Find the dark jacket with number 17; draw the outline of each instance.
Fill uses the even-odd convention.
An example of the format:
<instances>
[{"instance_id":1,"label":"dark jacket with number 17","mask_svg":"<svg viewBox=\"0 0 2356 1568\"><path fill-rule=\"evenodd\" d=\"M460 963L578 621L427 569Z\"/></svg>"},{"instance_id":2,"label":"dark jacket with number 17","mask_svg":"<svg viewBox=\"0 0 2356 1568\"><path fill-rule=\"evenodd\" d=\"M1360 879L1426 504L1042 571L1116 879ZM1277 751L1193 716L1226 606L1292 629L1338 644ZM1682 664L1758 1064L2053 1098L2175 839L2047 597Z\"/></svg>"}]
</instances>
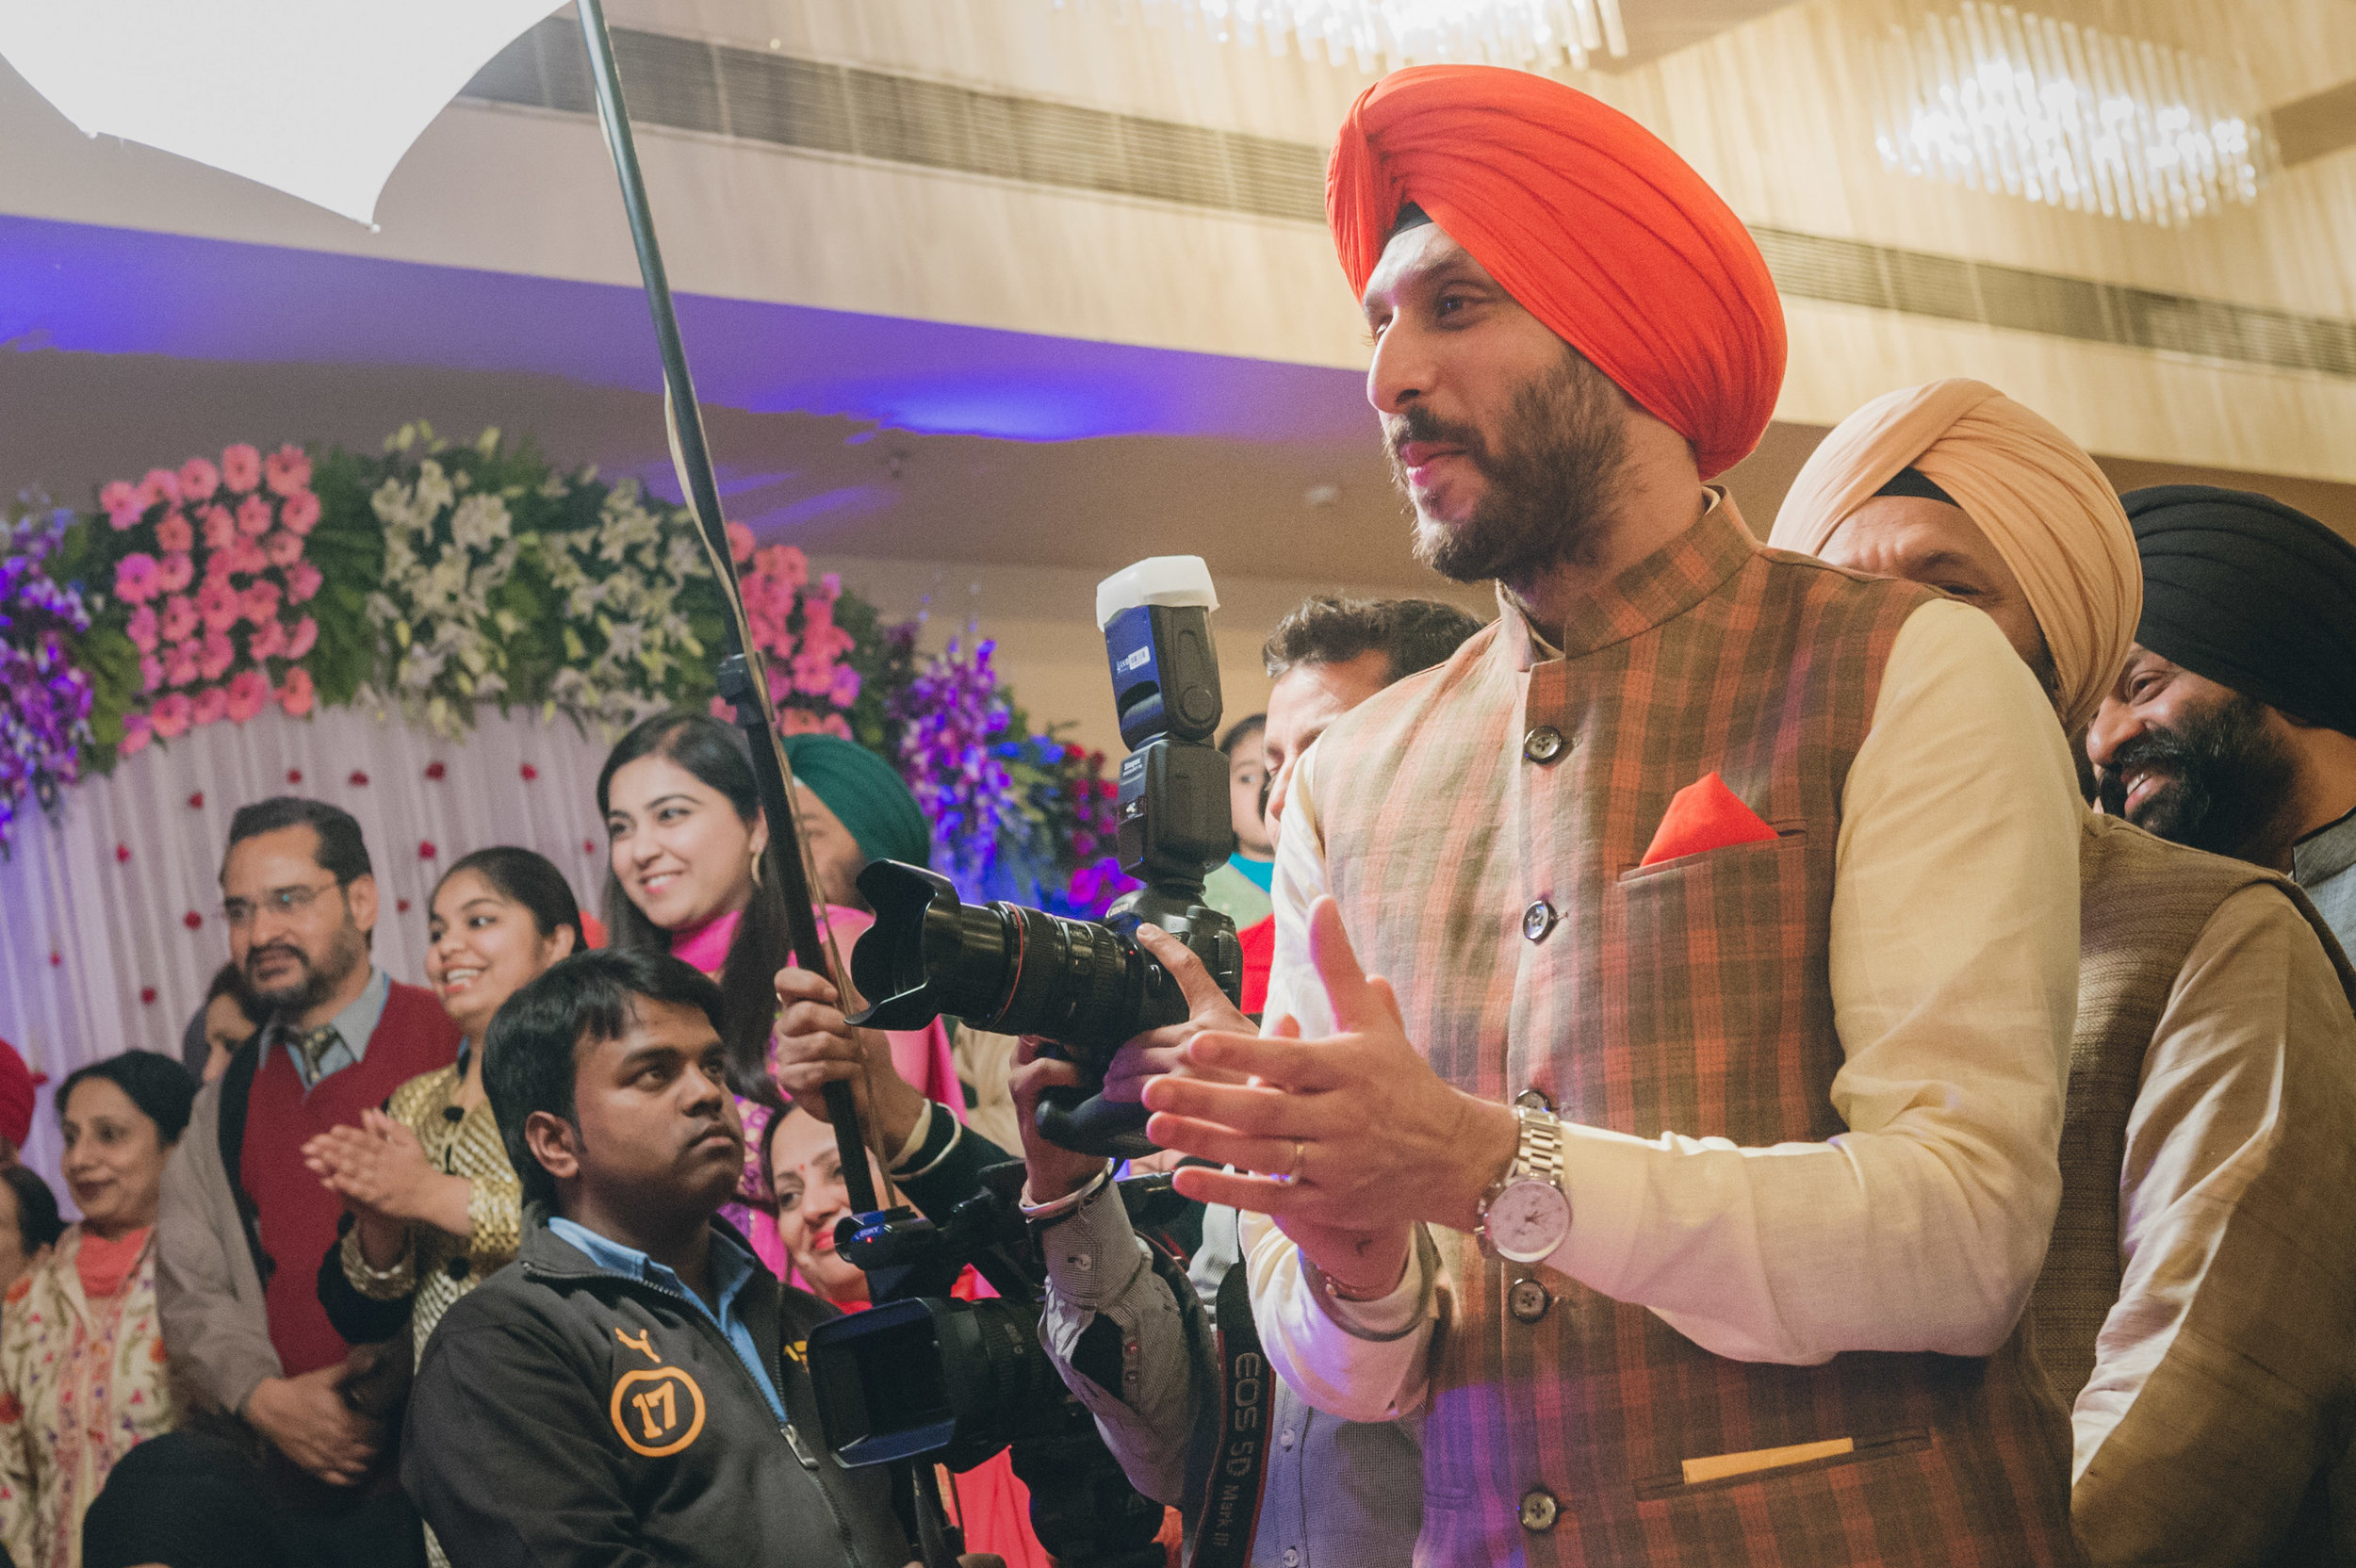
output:
<instances>
[{"instance_id":1,"label":"dark jacket with number 17","mask_svg":"<svg viewBox=\"0 0 2356 1568\"><path fill-rule=\"evenodd\" d=\"M403 1481L452 1560L471 1568L567 1564L611 1568L688 1564L725 1568L899 1568L912 1559L879 1470L845 1471L826 1452L801 1348L810 1330L836 1309L758 1272L736 1306L763 1350L790 1420L783 1426L722 1333L692 1303L655 1285L607 1271L548 1230L537 1209L528 1211L517 1260L453 1305L430 1340L417 1373L403 1449Z\"/></svg>"}]
</instances>

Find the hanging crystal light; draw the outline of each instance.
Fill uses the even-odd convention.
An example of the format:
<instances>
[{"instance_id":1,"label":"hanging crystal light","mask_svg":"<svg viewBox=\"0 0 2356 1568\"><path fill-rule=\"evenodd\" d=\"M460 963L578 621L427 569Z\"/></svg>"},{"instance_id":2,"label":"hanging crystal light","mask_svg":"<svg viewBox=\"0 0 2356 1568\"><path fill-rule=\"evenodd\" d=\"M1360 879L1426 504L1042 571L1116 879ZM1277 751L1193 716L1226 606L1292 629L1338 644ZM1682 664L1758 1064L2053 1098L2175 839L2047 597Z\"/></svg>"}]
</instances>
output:
<instances>
[{"instance_id":1,"label":"hanging crystal light","mask_svg":"<svg viewBox=\"0 0 2356 1568\"><path fill-rule=\"evenodd\" d=\"M1496 64L1540 71L1564 64L1583 70L1597 52L1624 57L1628 51L1618 0L1138 0L1149 14L1178 12L1188 25L1204 25L1219 41L1282 54L1294 45L1306 57L1320 53L1334 66L1351 62L1366 74L1412 63L1448 61Z\"/></svg>"},{"instance_id":2,"label":"hanging crystal light","mask_svg":"<svg viewBox=\"0 0 2356 1568\"><path fill-rule=\"evenodd\" d=\"M2248 104L2249 91L2214 62L2182 50L1975 0L1961 0L1959 14L1927 16L1914 29L1893 26L1883 57L1886 97L1877 130L1879 152L1890 169L2075 210L2168 226L2257 199L2266 151Z\"/></svg>"}]
</instances>

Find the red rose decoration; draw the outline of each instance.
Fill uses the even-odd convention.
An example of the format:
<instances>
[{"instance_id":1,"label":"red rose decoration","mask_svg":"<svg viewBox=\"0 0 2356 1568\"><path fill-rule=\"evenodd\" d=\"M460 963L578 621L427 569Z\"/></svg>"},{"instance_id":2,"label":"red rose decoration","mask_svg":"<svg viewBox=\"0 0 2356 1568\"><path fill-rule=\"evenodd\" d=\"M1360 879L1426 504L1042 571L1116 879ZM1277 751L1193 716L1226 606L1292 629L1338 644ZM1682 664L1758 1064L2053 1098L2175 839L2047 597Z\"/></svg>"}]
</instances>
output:
<instances>
[{"instance_id":1,"label":"red rose decoration","mask_svg":"<svg viewBox=\"0 0 2356 1568\"><path fill-rule=\"evenodd\" d=\"M203 809L205 802L204 794L201 791L193 793L188 797L188 807L193 809Z\"/></svg>"},{"instance_id":2,"label":"red rose decoration","mask_svg":"<svg viewBox=\"0 0 2356 1568\"><path fill-rule=\"evenodd\" d=\"M538 776L537 768L528 762L523 764L520 769L520 775L523 780L529 782L536 779Z\"/></svg>"},{"instance_id":3,"label":"red rose decoration","mask_svg":"<svg viewBox=\"0 0 2356 1568\"><path fill-rule=\"evenodd\" d=\"M115 852L115 858L119 863L126 863L131 858L132 853L127 844L118 842Z\"/></svg>"},{"instance_id":4,"label":"red rose decoration","mask_svg":"<svg viewBox=\"0 0 2356 1568\"><path fill-rule=\"evenodd\" d=\"M369 781L368 776L363 771L355 770L349 776L348 783L353 787L365 787L368 785Z\"/></svg>"},{"instance_id":5,"label":"red rose decoration","mask_svg":"<svg viewBox=\"0 0 2356 1568\"><path fill-rule=\"evenodd\" d=\"M290 769L286 775L287 782L291 785L300 785L303 781L303 775L300 769Z\"/></svg>"},{"instance_id":6,"label":"red rose decoration","mask_svg":"<svg viewBox=\"0 0 2356 1568\"><path fill-rule=\"evenodd\" d=\"M59 967L62 963L62 954L53 950L49 956L49 962L52 967Z\"/></svg>"},{"instance_id":7,"label":"red rose decoration","mask_svg":"<svg viewBox=\"0 0 2356 1568\"><path fill-rule=\"evenodd\" d=\"M411 906L410 901L405 898L399 898L397 902L397 913L407 913Z\"/></svg>"},{"instance_id":8,"label":"red rose decoration","mask_svg":"<svg viewBox=\"0 0 2356 1568\"><path fill-rule=\"evenodd\" d=\"M583 841L584 854L594 855L597 851L597 845L594 839L585 838Z\"/></svg>"},{"instance_id":9,"label":"red rose decoration","mask_svg":"<svg viewBox=\"0 0 2356 1568\"><path fill-rule=\"evenodd\" d=\"M142 1004L152 1004L155 1002L157 995L156 988L151 986L142 988L139 993L139 998Z\"/></svg>"},{"instance_id":10,"label":"red rose decoration","mask_svg":"<svg viewBox=\"0 0 2356 1568\"><path fill-rule=\"evenodd\" d=\"M431 781L441 781L446 774L445 764L438 760L429 762L424 771L424 776Z\"/></svg>"},{"instance_id":11,"label":"red rose decoration","mask_svg":"<svg viewBox=\"0 0 2356 1568\"><path fill-rule=\"evenodd\" d=\"M188 929L193 931L201 928L204 922L204 917L199 911L191 909L184 915L183 923Z\"/></svg>"},{"instance_id":12,"label":"red rose decoration","mask_svg":"<svg viewBox=\"0 0 2356 1568\"><path fill-rule=\"evenodd\" d=\"M431 840L421 841L418 847L418 858L425 860L431 860L436 858L438 852L436 846Z\"/></svg>"}]
</instances>

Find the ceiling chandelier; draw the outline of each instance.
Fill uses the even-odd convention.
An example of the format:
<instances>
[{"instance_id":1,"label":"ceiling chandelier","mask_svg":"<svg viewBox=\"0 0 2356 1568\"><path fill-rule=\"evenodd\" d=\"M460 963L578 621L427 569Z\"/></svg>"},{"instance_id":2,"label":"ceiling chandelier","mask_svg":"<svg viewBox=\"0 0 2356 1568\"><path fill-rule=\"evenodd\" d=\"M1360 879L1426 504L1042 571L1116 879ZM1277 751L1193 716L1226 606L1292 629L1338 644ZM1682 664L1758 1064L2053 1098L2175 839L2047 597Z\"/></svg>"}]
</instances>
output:
<instances>
[{"instance_id":1,"label":"ceiling chandelier","mask_svg":"<svg viewBox=\"0 0 2356 1568\"><path fill-rule=\"evenodd\" d=\"M1628 51L1618 0L1138 0L1148 14L1178 12L1188 26L1203 25L1219 41L1282 53L1296 45L1304 57L1321 54L1334 66L1353 61L1362 72L1444 61L1494 64L1541 71L1563 65L1584 70L1596 53L1624 57Z\"/></svg>"},{"instance_id":2,"label":"ceiling chandelier","mask_svg":"<svg viewBox=\"0 0 2356 1568\"><path fill-rule=\"evenodd\" d=\"M1894 26L1884 52L1886 102L1877 127L1878 149L1888 168L2078 211L2168 226L2255 200L2264 172L2262 135L2246 106L2250 91L2212 61L2172 47L1974 0L1962 0L1959 14L1928 16L1913 30Z\"/></svg>"}]
</instances>

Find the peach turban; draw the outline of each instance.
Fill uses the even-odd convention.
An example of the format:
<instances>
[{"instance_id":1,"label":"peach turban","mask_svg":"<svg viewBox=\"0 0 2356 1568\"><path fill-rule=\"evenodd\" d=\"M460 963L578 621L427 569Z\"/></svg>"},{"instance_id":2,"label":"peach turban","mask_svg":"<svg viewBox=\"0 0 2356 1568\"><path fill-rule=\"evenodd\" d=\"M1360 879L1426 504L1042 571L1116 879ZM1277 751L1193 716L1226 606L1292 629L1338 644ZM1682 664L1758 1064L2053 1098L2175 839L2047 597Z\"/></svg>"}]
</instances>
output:
<instances>
[{"instance_id":1,"label":"peach turban","mask_svg":"<svg viewBox=\"0 0 2356 1568\"><path fill-rule=\"evenodd\" d=\"M1984 383L1957 377L1888 394L1866 403L1834 429L1804 466L1775 519L1769 543L1804 553L1818 554L1847 517L1905 468L1911 467L1947 493L1982 531L2020 581L2053 660L2065 726L2073 734L2089 721L2125 660L2142 611L2142 579L2134 532L2120 502L2089 455L2049 421Z\"/></svg>"},{"instance_id":2,"label":"peach turban","mask_svg":"<svg viewBox=\"0 0 2356 1568\"><path fill-rule=\"evenodd\" d=\"M1706 182L1669 147L1632 119L1565 85L1524 72L1480 65L1414 67L1392 73L1359 96L1340 132L1328 168L1327 199L1332 235L1353 290L1363 293L1405 204L1415 204L1474 257L1514 300L1601 369L1635 401L1692 442L1704 479L1726 469L1752 450L1772 415L1786 365L1786 330L1772 276L1748 230Z\"/></svg>"}]
</instances>

